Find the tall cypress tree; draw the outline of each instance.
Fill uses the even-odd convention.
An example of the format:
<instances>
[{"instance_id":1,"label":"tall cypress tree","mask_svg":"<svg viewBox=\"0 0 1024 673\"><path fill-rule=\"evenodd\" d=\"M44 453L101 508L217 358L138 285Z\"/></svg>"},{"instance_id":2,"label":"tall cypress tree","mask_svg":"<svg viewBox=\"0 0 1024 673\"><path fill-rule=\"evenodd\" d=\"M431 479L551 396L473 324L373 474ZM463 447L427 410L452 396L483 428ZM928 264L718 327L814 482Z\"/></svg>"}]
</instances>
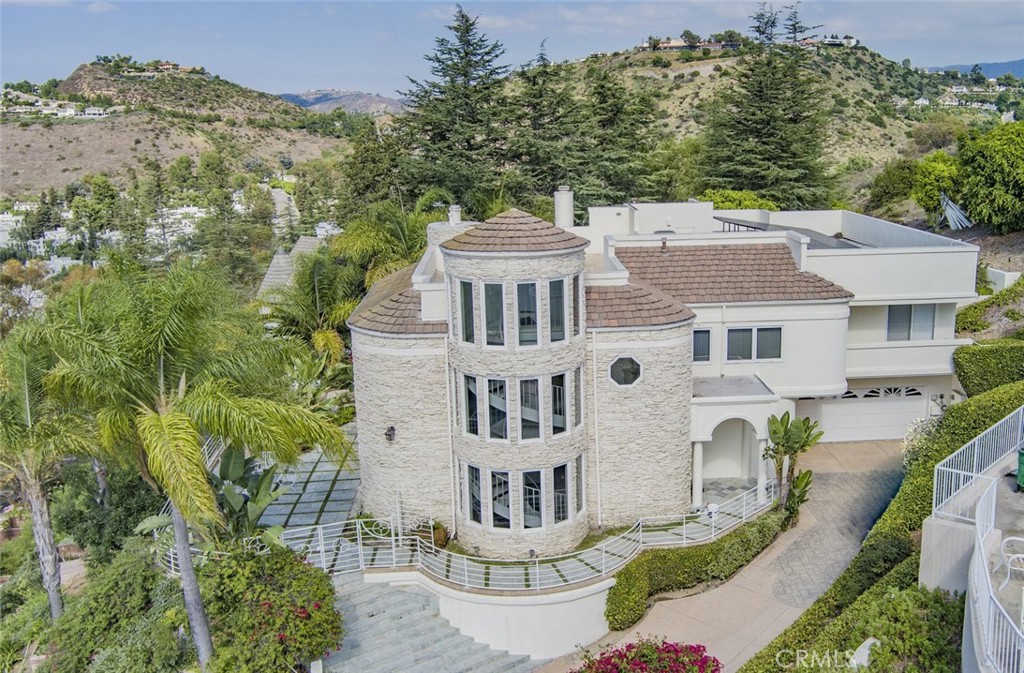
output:
<instances>
[{"instance_id":1,"label":"tall cypress tree","mask_svg":"<svg viewBox=\"0 0 1024 673\"><path fill-rule=\"evenodd\" d=\"M435 52L426 56L433 79L422 81L409 78L412 88L402 93L410 102L412 110L398 120L413 151L409 166L412 180L418 192L432 186L445 188L461 201L472 191L492 188L497 184L505 140L500 117L505 106L504 76L510 69L498 63L505 51L500 42L490 41L478 30L477 21L458 6L451 24L447 27L453 36L435 38Z\"/></svg>"},{"instance_id":2,"label":"tall cypress tree","mask_svg":"<svg viewBox=\"0 0 1024 673\"><path fill-rule=\"evenodd\" d=\"M824 83L809 70L809 54L798 43L814 28L803 25L794 5L783 20L780 12L763 3L754 15L752 51L735 71L732 85L722 90L706 111L704 118L705 144L703 167L705 188L750 190L787 208L808 209L828 206L829 182L823 157L827 118L824 106Z\"/></svg>"}]
</instances>

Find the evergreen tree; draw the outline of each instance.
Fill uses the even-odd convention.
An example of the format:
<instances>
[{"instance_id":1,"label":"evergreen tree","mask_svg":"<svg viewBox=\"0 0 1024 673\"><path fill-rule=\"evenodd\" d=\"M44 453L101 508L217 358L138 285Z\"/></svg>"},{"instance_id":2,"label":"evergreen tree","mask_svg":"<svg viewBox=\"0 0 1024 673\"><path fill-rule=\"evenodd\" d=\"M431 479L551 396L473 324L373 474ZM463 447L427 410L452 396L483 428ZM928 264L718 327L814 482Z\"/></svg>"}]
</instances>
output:
<instances>
[{"instance_id":1,"label":"evergreen tree","mask_svg":"<svg viewBox=\"0 0 1024 673\"><path fill-rule=\"evenodd\" d=\"M705 115L704 188L750 190L788 209L808 209L828 206L829 185L822 153L826 132L823 82L809 70L809 54L796 44L813 29L801 23L796 8L790 8L780 32L780 13L763 3L752 18L754 38L749 54L735 72L732 86L723 89L709 107Z\"/></svg>"},{"instance_id":2,"label":"evergreen tree","mask_svg":"<svg viewBox=\"0 0 1024 673\"><path fill-rule=\"evenodd\" d=\"M436 37L434 53L425 56L434 79L422 81L409 78L412 88L402 94L411 102L412 110L397 121L407 135L413 152L409 167L412 179L419 192L430 186L444 187L459 199L473 190L493 186L498 182L499 162L504 143L501 115L506 105L503 77L510 69L498 62L504 53L502 43L489 41L477 28L477 21L458 6L451 25L447 26L453 38Z\"/></svg>"}]
</instances>

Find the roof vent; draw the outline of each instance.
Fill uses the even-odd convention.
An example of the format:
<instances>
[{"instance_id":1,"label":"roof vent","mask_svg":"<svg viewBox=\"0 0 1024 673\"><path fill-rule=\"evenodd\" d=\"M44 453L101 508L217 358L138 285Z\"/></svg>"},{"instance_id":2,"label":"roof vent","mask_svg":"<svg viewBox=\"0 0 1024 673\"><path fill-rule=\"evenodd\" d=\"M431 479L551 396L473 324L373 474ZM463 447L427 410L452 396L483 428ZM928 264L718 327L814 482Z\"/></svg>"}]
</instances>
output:
<instances>
[{"instance_id":1,"label":"roof vent","mask_svg":"<svg viewBox=\"0 0 1024 673\"><path fill-rule=\"evenodd\" d=\"M461 205L450 205L448 211L448 218L449 224L455 225L461 222Z\"/></svg>"},{"instance_id":2,"label":"roof vent","mask_svg":"<svg viewBox=\"0 0 1024 673\"><path fill-rule=\"evenodd\" d=\"M661 241L661 250L662 254L666 254L668 252L667 243L667 238L662 236Z\"/></svg>"}]
</instances>

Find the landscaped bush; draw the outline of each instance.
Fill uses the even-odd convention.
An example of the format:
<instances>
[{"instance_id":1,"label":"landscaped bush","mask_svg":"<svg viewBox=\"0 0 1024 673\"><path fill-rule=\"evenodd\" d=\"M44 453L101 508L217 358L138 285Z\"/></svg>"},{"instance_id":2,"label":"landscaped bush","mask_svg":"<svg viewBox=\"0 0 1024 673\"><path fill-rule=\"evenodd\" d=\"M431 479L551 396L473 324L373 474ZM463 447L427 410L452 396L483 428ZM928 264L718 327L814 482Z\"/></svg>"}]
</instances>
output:
<instances>
[{"instance_id":1,"label":"landscaped bush","mask_svg":"<svg viewBox=\"0 0 1024 673\"><path fill-rule=\"evenodd\" d=\"M719 673L723 670L721 662L716 658L707 654L704 645L686 645L667 641L641 638L636 642L617 647L604 648L596 657L585 652L583 659L584 663L582 667L575 669L570 673Z\"/></svg>"},{"instance_id":2,"label":"landscaped bush","mask_svg":"<svg viewBox=\"0 0 1024 673\"><path fill-rule=\"evenodd\" d=\"M956 332L981 332L992 325L984 318L990 307L1006 307L1016 303L1024 298L1024 275L1013 284L983 300L974 303L960 310L956 317Z\"/></svg>"},{"instance_id":3,"label":"landscaped bush","mask_svg":"<svg viewBox=\"0 0 1024 673\"><path fill-rule=\"evenodd\" d=\"M1013 411L1024 403L1024 380L997 388L949 407L935 429L927 446L922 448L910 466L899 491L872 529L854 560L827 591L787 629L740 669L740 673L759 673L779 670L774 657L782 650L808 649L837 617L892 567L898 567L910 577L907 586L916 581L918 559L916 555L907 556L913 547L911 532L919 530L931 511L934 467L939 462Z\"/></svg>"},{"instance_id":4,"label":"landscaped bush","mask_svg":"<svg viewBox=\"0 0 1024 673\"><path fill-rule=\"evenodd\" d=\"M624 630L638 621L646 611L648 598L658 593L694 587L709 581L727 579L752 560L776 538L781 530L783 516L781 512L773 511L743 525L714 542L687 547L646 550L628 563L617 573L615 585L609 590L605 613L610 629Z\"/></svg>"},{"instance_id":5,"label":"landscaped bush","mask_svg":"<svg viewBox=\"0 0 1024 673\"><path fill-rule=\"evenodd\" d=\"M34 595L42 590L41 575L35 549L31 523L24 521L20 532L12 539L0 545L0 575L10 575L9 580L0 586L0 615L8 615L16 610Z\"/></svg>"},{"instance_id":6,"label":"landscaped bush","mask_svg":"<svg viewBox=\"0 0 1024 673\"><path fill-rule=\"evenodd\" d=\"M267 554L258 555L246 550L233 551L229 557L207 563L200 569L200 582L210 621L216 653L208 669L209 673L262 673L268 671L289 671L321 657L338 646L342 636L341 616L334 607L334 591L330 578L288 549L276 548Z\"/></svg>"},{"instance_id":7,"label":"landscaped bush","mask_svg":"<svg viewBox=\"0 0 1024 673\"><path fill-rule=\"evenodd\" d=\"M89 580L81 596L67 598L66 612L56 623L47 637L50 653L48 664L52 673L126 673L143 670L149 673L175 673L193 661L192 649L187 633L185 612L180 589L176 582L161 575L155 566L146 540L136 539L129 542L110 564L89 572Z\"/></svg>"},{"instance_id":8,"label":"landscaped bush","mask_svg":"<svg viewBox=\"0 0 1024 673\"><path fill-rule=\"evenodd\" d=\"M1013 339L1004 339L996 342L970 345L957 348L953 355L954 369L958 379L969 396L974 396L1003 385L1024 379L1024 341Z\"/></svg>"}]
</instances>

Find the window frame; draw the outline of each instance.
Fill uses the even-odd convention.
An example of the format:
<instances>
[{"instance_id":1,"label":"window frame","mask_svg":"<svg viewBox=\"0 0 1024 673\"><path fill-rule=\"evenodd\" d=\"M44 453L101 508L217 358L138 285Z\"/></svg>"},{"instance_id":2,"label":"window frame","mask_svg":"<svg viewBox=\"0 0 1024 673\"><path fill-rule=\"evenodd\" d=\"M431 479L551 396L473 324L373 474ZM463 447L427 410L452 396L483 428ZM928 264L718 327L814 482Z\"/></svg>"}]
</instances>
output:
<instances>
[{"instance_id":1,"label":"window frame","mask_svg":"<svg viewBox=\"0 0 1024 673\"><path fill-rule=\"evenodd\" d=\"M485 439L488 441L506 443L510 441L509 422L509 390L508 379L499 377L494 378L488 377L483 377L487 384L487 396L486 400L487 414L486 418L487 422L487 430ZM493 424L491 416L491 411L492 407L490 401L491 382L500 382L503 384L505 405L504 414L504 437L492 437L491 431Z\"/></svg>"},{"instance_id":2,"label":"window frame","mask_svg":"<svg viewBox=\"0 0 1024 673\"><path fill-rule=\"evenodd\" d=\"M609 380L618 387L627 388L635 385L643 380L645 368L640 360L631 354L621 354L613 358L609 363L607 369L607 375ZM617 361L628 358L632 360L636 363L640 370L637 378L630 383L620 383L615 380L612 374L612 368Z\"/></svg>"},{"instance_id":3,"label":"window frame","mask_svg":"<svg viewBox=\"0 0 1024 673\"><path fill-rule=\"evenodd\" d=\"M549 343L560 343L568 340L569 336L569 329L568 320L566 282L565 278L557 278L547 280L548 304L548 339ZM554 322L556 314L556 305L561 318L561 338L555 339L555 326ZM554 301L552 289L557 284L561 284L561 298L559 302Z\"/></svg>"},{"instance_id":4,"label":"window frame","mask_svg":"<svg viewBox=\"0 0 1024 673\"><path fill-rule=\"evenodd\" d=\"M545 436L544 410L543 377L525 377L516 379L518 384L517 388L518 398L517 402L519 421L519 436L518 438L520 442L532 442L543 441ZM537 437L525 437L523 424L525 419L523 399L524 383L533 382L536 384L536 389Z\"/></svg>"},{"instance_id":5,"label":"window frame","mask_svg":"<svg viewBox=\"0 0 1024 673\"><path fill-rule=\"evenodd\" d=\"M464 416L460 424L464 435L480 438L481 436L479 405L480 398L479 391L481 377L469 374L463 373L460 387L462 400L460 407L463 415ZM476 390L473 393L476 399L475 408L471 410L469 402L469 379L473 379ZM474 433L469 430L471 412L476 421L477 431Z\"/></svg>"},{"instance_id":6,"label":"window frame","mask_svg":"<svg viewBox=\"0 0 1024 673\"><path fill-rule=\"evenodd\" d=\"M571 520L573 512L570 497L570 474L569 461L552 467L551 472L552 511L551 516L552 525L556 527ZM558 496L556 472L560 467L564 472L563 486L565 503L564 518L558 519L558 505L557 500Z\"/></svg>"},{"instance_id":7,"label":"window frame","mask_svg":"<svg viewBox=\"0 0 1024 673\"><path fill-rule=\"evenodd\" d=\"M540 348L542 341L541 336L542 332L538 290L536 281L524 281L514 283L515 291L515 320L516 342L517 348ZM533 292L534 315L535 325L535 342L524 344L522 340L521 317L520 294L519 289L523 286L533 286Z\"/></svg>"},{"instance_id":8,"label":"window frame","mask_svg":"<svg viewBox=\"0 0 1024 673\"><path fill-rule=\"evenodd\" d=\"M783 325L773 324L768 325L746 326L739 325L727 327L725 335L725 357L723 361L726 364L733 364L755 362L780 362L784 361L784 329ZM779 346L780 357L759 357L757 336L758 330L763 330L779 329ZM750 332L750 336L751 358L735 359L729 357L729 334L735 331L745 331Z\"/></svg>"},{"instance_id":9,"label":"window frame","mask_svg":"<svg viewBox=\"0 0 1024 673\"><path fill-rule=\"evenodd\" d=\"M935 340L935 332L936 320L938 316L938 304L932 303L925 303L921 304L891 304L887 306L886 321L886 342L900 343L901 342L926 342ZM907 338L892 338L892 310L895 308L905 308L910 308L909 321L907 327ZM919 308L929 307L931 314L931 323L930 336L927 338L915 338L914 333L915 325L914 320Z\"/></svg>"},{"instance_id":10,"label":"window frame","mask_svg":"<svg viewBox=\"0 0 1024 673\"><path fill-rule=\"evenodd\" d=\"M702 364L711 362L711 328L695 328L692 332L692 362ZM707 354L705 359L697 359L696 339L698 332L707 336Z\"/></svg>"},{"instance_id":11,"label":"window frame","mask_svg":"<svg viewBox=\"0 0 1024 673\"><path fill-rule=\"evenodd\" d=\"M497 531L512 531L514 522L513 509L513 500L511 496L513 485L511 478L512 471L506 470L488 470L488 498L490 518L489 529ZM495 512L494 507L494 490L495 484L494 480L496 475L504 475L506 490L505 496L507 499L506 505L508 512L508 526L499 526L495 524L494 516Z\"/></svg>"},{"instance_id":12,"label":"window frame","mask_svg":"<svg viewBox=\"0 0 1024 673\"><path fill-rule=\"evenodd\" d=\"M506 317L506 283L499 281L483 281L482 315L484 331L483 347L491 349L504 349L508 344L508 327ZM489 326L489 317L487 292L488 287L498 286L501 291L501 299L499 307L499 313L501 328L501 344L490 344L489 337L490 333Z\"/></svg>"},{"instance_id":13,"label":"window frame","mask_svg":"<svg viewBox=\"0 0 1024 673\"><path fill-rule=\"evenodd\" d=\"M573 419L573 429L577 429L583 426L584 422L584 404L585 394L583 377L584 375L584 368L580 365L573 373L573 386L572 397Z\"/></svg>"},{"instance_id":14,"label":"window frame","mask_svg":"<svg viewBox=\"0 0 1024 673\"><path fill-rule=\"evenodd\" d=\"M586 488L584 458L584 453L579 453L574 460L574 484L573 493L574 501L573 505L575 514L578 515L585 509L586 501Z\"/></svg>"},{"instance_id":15,"label":"window frame","mask_svg":"<svg viewBox=\"0 0 1024 673\"><path fill-rule=\"evenodd\" d=\"M538 531L543 531L547 526L547 520L545 502L546 469L536 468L538 469L526 469L520 470L518 474L519 478L521 526L522 530L527 533ZM526 474L535 473L538 475L538 484L537 488L540 501L539 516L540 514L540 525L527 527L526 522L526 505L527 501L526 494Z\"/></svg>"},{"instance_id":16,"label":"window frame","mask_svg":"<svg viewBox=\"0 0 1024 673\"><path fill-rule=\"evenodd\" d=\"M571 277L569 285L570 289L566 294L571 294L571 302L570 312L572 324L572 336L577 336L581 333L582 315L584 299L580 295L584 292L580 274L576 274Z\"/></svg>"},{"instance_id":17,"label":"window frame","mask_svg":"<svg viewBox=\"0 0 1024 673\"><path fill-rule=\"evenodd\" d=\"M478 466L466 463L466 488L467 508L466 512L467 520L471 523L482 527L485 512L483 494L484 489L483 474L486 472ZM478 513L479 521L473 520L473 483L472 472L474 469L477 474L477 492L479 509Z\"/></svg>"},{"instance_id":18,"label":"window frame","mask_svg":"<svg viewBox=\"0 0 1024 673\"><path fill-rule=\"evenodd\" d=\"M476 344L475 313L475 284L470 280L459 279L459 337L461 343L467 343ZM469 291L469 308L470 320L466 322L466 289L468 285ZM467 339L467 329L469 334Z\"/></svg>"},{"instance_id":19,"label":"window frame","mask_svg":"<svg viewBox=\"0 0 1024 673\"><path fill-rule=\"evenodd\" d=\"M569 393L567 384L569 377L567 372L562 372L551 375L549 379L548 389L550 394L551 415L550 434L553 437L567 433L570 429L570 416ZM559 377L562 379L561 392L561 401L563 424L561 430L556 430L555 422L555 418L557 406L555 396L555 379Z\"/></svg>"}]
</instances>

